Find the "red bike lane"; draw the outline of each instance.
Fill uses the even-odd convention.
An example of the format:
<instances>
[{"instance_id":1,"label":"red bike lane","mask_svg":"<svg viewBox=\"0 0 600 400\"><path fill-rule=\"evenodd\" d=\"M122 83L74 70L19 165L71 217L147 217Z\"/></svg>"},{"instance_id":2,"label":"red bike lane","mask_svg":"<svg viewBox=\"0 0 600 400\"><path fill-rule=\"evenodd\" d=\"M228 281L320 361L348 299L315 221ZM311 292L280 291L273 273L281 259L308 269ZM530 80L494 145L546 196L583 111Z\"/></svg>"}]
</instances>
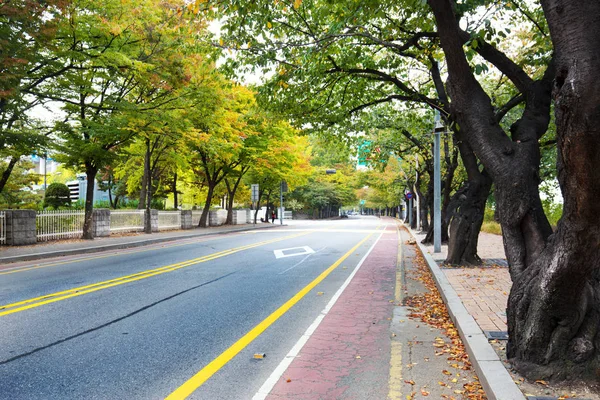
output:
<instances>
[{"instance_id":1,"label":"red bike lane","mask_svg":"<svg viewBox=\"0 0 600 400\"><path fill-rule=\"evenodd\" d=\"M398 250L398 239L396 222L391 221L342 294L272 389L266 399L383 399L388 397L391 353L390 325L394 307L396 274Z\"/></svg>"}]
</instances>

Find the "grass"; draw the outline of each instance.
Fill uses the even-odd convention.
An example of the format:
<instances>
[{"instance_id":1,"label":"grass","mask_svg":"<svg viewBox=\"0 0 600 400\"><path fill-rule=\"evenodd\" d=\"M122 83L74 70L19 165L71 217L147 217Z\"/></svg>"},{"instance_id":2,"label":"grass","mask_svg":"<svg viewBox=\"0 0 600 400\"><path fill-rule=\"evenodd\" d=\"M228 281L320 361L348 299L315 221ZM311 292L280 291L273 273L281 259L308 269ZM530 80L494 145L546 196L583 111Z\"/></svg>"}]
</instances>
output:
<instances>
[{"instance_id":1,"label":"grass","mask_svg":"<svg viewBox=\"0 0 600 400\"><path fill-rule=\"evenodd\" d=\"M482 225L481 230L483 232L491 233L492 234L501 235L502 233L500 224L494 221L484 221Z\"/></svg>"}]
</instances>

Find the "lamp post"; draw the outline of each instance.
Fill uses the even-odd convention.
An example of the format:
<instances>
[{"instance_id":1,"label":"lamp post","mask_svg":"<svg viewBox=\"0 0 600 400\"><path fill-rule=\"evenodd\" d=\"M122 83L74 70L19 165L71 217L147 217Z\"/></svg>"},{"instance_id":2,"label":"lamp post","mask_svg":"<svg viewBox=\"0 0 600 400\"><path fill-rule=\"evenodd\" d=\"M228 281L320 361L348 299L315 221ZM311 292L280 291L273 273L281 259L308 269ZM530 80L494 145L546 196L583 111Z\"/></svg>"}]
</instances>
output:
<instances>
[{"instance_id":1,"label":"lamp post","mask_svg":"<svg viewBox=\"0 0 600 400\"><path fill-rule=\"evenodd\" d=\"M435 121L434 130L434 205L433 209L434 213L434 253L441 253L441 210L440 206L441 198L441 182L440 159L440 140L441 132L445 129L441 121L439 112L436 109L434 123Z\"/></svg>"},{"instance_id":2,"label":"lamp post","mask_svg":"<svg viewBox=\"0 0 600 400\"><path fill-rule=\"evenodd\" d=\"M415 155L416 169L415 173L416 177L414 189L415 196L416 210L416 229L418 230L420 226L420 200L416 186L418 181L418 155Z\"/></svg>"}]
</instances>

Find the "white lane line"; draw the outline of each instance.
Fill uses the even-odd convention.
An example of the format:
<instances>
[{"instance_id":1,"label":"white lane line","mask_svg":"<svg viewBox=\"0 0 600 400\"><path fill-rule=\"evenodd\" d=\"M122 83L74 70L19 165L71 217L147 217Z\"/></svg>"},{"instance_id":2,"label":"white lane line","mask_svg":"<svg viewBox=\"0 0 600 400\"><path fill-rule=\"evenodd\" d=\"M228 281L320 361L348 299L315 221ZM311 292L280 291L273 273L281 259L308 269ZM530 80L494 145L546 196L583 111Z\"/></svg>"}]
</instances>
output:
<instances>
[{"instance_id":1,"label":"white lane line","mask_svg":"<svg viewBox=\"0 0 600 400\"><path fill-rule=\"evenodd\" d=\"M343 292L349 284L384 233L381 231L379 236L342 285L330 300L326 306L317 317L276 368L253 397L252 400L264 400L268 395L275 385L304 346L328 313L335 304Z\"/></svg>"}]
</instances>

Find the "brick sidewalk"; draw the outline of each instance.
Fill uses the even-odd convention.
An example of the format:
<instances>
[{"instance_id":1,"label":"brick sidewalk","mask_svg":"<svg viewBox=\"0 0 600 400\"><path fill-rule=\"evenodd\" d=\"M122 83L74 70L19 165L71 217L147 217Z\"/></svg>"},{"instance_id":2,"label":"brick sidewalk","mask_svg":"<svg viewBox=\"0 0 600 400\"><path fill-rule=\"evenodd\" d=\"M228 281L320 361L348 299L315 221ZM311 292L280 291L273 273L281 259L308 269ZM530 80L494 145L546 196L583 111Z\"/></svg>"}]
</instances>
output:
<instances>
[{"instance_id":1,"label":"brick sidewalk","mask_svg":"<svg viewBox=\"0 0 600 400\"><path fill-rule=\"evenodd\" d=\"M506 263L501 236L481 232L479 238L478 255L488 263L494 265L478 268L469 267L461 268L442 268L444 273L459 296L468 312L472 315L482 330L487 331L506 331L506 306L509 292L512 285ZM432 246L425 246L439 264L446 258L447 246L442 246L442 252L434 254ZM419 242L425 235L417 234L416 237Z\"/></svg>"}]
</instances>

